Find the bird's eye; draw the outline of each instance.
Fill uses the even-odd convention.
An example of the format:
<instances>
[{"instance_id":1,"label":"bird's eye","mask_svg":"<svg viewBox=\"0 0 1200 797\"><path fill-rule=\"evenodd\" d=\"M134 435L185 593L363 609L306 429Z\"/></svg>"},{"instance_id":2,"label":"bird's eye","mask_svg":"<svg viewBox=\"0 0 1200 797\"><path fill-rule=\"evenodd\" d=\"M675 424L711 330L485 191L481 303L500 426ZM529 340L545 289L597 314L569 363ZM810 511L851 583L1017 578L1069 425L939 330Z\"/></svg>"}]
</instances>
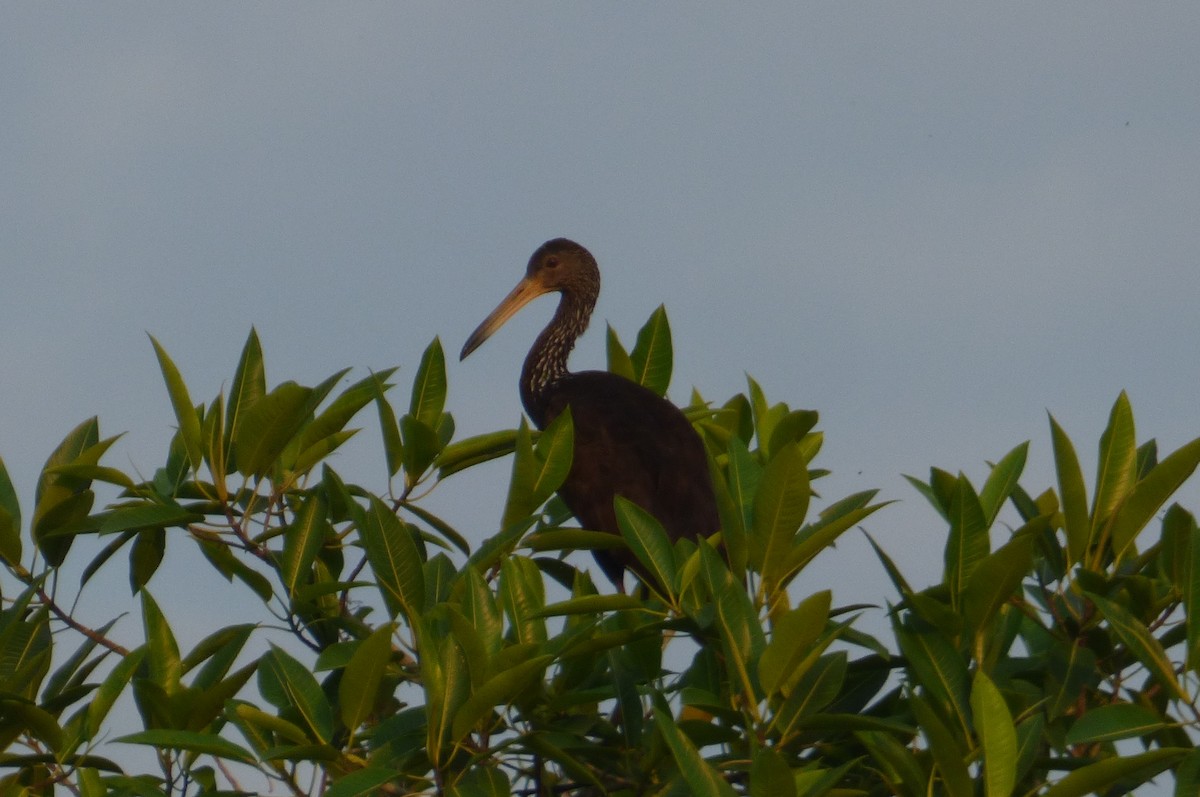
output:
<instances>
[{"instance_id":1,"label":"bird's eye","mask_svg":"<svg viewBox=\"0 0 1200 797\"><path fill-rule=\"evenodd\" d=\"M544 267L551 269L557 268L559 264L559 259L556 257L548 257L544 262Z\"/></svg>"}]
</instances>

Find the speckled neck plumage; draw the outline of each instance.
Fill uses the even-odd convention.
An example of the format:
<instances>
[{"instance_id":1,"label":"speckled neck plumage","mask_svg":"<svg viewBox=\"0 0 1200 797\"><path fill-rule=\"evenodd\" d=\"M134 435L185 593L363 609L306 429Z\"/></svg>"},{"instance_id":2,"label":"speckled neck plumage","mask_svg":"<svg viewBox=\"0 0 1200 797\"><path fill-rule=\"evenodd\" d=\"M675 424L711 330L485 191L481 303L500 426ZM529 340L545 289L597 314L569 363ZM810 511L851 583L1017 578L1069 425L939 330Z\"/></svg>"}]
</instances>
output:
<instances>
[{"instance_id":1,"label":"speckled neck plumage","mask_svg":"<svg viewBox=\"0 0 1200 797\"><path fill-rule=\"evenodd\" d=\"M521 373L520 390L522 401L528 414L540 428L543 424L547 391L554 384L568 375L567 361L577 339L586 329L595 304L599 283L587 290L564 292L552 320L538 337L526 358Z\"/></svg>"}]
</instances>

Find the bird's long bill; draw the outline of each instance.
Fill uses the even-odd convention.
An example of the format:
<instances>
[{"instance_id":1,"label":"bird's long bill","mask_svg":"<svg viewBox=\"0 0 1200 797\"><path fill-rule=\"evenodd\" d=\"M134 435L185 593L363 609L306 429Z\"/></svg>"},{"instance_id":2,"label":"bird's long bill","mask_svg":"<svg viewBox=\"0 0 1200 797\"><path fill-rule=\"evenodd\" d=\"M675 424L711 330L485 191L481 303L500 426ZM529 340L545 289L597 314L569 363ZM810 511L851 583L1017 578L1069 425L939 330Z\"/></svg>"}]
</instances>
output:
<instances>
[{"instance_id":1,"label":"bird's long bill","mask_svg":"<svg viewBox=\"0 0 1200 797\"><path fill-rule=\"evenodd\" d=\"M525 277L475 330L466 341L460 355L460 360L464 359L477 348L511 317L529 302L546 292L542 286Z\"/></svg>"}]
</instances>

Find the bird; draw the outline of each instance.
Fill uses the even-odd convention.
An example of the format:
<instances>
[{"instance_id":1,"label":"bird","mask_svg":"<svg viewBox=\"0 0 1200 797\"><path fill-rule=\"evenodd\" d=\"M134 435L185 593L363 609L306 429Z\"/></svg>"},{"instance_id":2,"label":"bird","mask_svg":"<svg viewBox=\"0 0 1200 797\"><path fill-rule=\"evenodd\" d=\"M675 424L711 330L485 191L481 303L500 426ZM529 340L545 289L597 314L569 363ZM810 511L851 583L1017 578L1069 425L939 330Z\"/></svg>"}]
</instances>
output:
<instances>
[{"instance_id":1,"label":"bird","mask_svg":"<svg viewBox=\"0 0 1200 797\"><path fill-rule=\"evenodd\" d=\"M566 364L577 339L587 329L601 286L597 261L585 247L564 237L544 242L529 259L524 278L466 340L460 356L461 362L531 300L549 293L560 293L558 308L527 354L520 374L519 391L527 415L542 430L569 407L574 431L572 467L557 493L584 528L620 535L613 499L620 495L655 516L671 540L706 537L719 530L720 522L704 442L679 408L653 391L625 377L605 371L571 372ZM633 570L644 578L648 576L628 548L594 550L593 555L604 573L623 594L625 570Z\"/></svg>"}]
</instances>

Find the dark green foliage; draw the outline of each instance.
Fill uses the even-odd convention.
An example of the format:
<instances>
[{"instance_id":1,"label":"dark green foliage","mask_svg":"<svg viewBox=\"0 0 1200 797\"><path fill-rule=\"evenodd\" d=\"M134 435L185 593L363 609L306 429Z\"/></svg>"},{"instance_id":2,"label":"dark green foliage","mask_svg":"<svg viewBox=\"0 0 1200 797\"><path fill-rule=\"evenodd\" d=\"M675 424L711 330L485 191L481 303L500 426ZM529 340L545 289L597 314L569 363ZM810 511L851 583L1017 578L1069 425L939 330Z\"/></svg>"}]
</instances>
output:
<instances>
[{"instance_id":1,"label":"dark green foliage","mask_svg":"<svg viewBox=\"0 0 1200 797\"><path fill-rule=\"evenodd\" d=\"M687 412L707 446L723 531L709 539L671 541L658 520L630 501L615 502L621 537L575 529L555 493L571 467L573 432L568 412L539 434L526 426L455 441L442 346L435 339L417 367L406 411L392 405L393 368L370 374L335 395L345 371L311 387L285 381L270 388L257 335L250 333L227 394L198 406L164 347L152 341L178 425L164 464L149 479L99 463L116 438L102 439L94 417L72 430L48 458L24 529L19 500L0 462L0 549L7 600L0 614L0 791L49 796L62 783L79 795L220 795L269 786L280 794L604 795L1069 795L1130 793L1152 778L1174 778L1178 795L1196 793L1200 756L1194 749L1200 664L1200 526L1172 497L1200 462L1200 439L1160 458L1152 441L1137 445L1130 402L1121 394L1099 442L1099 469L1089 489L1071 439L1052 418L1049 429L1058 484L1032 492L1021 486L1027 443L1001 456L981 485L939 468L912 483L946 525L941 582L917 590L871 538L898 597L887 611L855 604L856 594L800 593L796 579L816 556L862 522L887 523L872 490L815 505L816 457L823 442L815 413L769 403L759 384L717 406L694 394ZM185 653L153 595L180 545L197 545L221 581L241 581L277 619L274 627L230 622ZM101 551L83 566L83 585L127 548L129 583L140 601L141 626L118 619L91 630L74 620L59 572L77 537L99 537ZM513 454L510 488L491 533L464 535L419 503L429 487L486 460ZM631 354L609 329L610 368L664 393L671 378L670 328L661 307L641 331ZM364 410L378 417L385 490L346 482L326 458L358 430L346 427ZM626 546L641 567L646 587L639 596L600 593L579 550ZM142 729L113 739L113 710L130 696ZM137 772L121 760L131 744L156 751L160 772ZM861 627L871 610L892 632L878 639Z\"/></svg>"}]
</instances>

